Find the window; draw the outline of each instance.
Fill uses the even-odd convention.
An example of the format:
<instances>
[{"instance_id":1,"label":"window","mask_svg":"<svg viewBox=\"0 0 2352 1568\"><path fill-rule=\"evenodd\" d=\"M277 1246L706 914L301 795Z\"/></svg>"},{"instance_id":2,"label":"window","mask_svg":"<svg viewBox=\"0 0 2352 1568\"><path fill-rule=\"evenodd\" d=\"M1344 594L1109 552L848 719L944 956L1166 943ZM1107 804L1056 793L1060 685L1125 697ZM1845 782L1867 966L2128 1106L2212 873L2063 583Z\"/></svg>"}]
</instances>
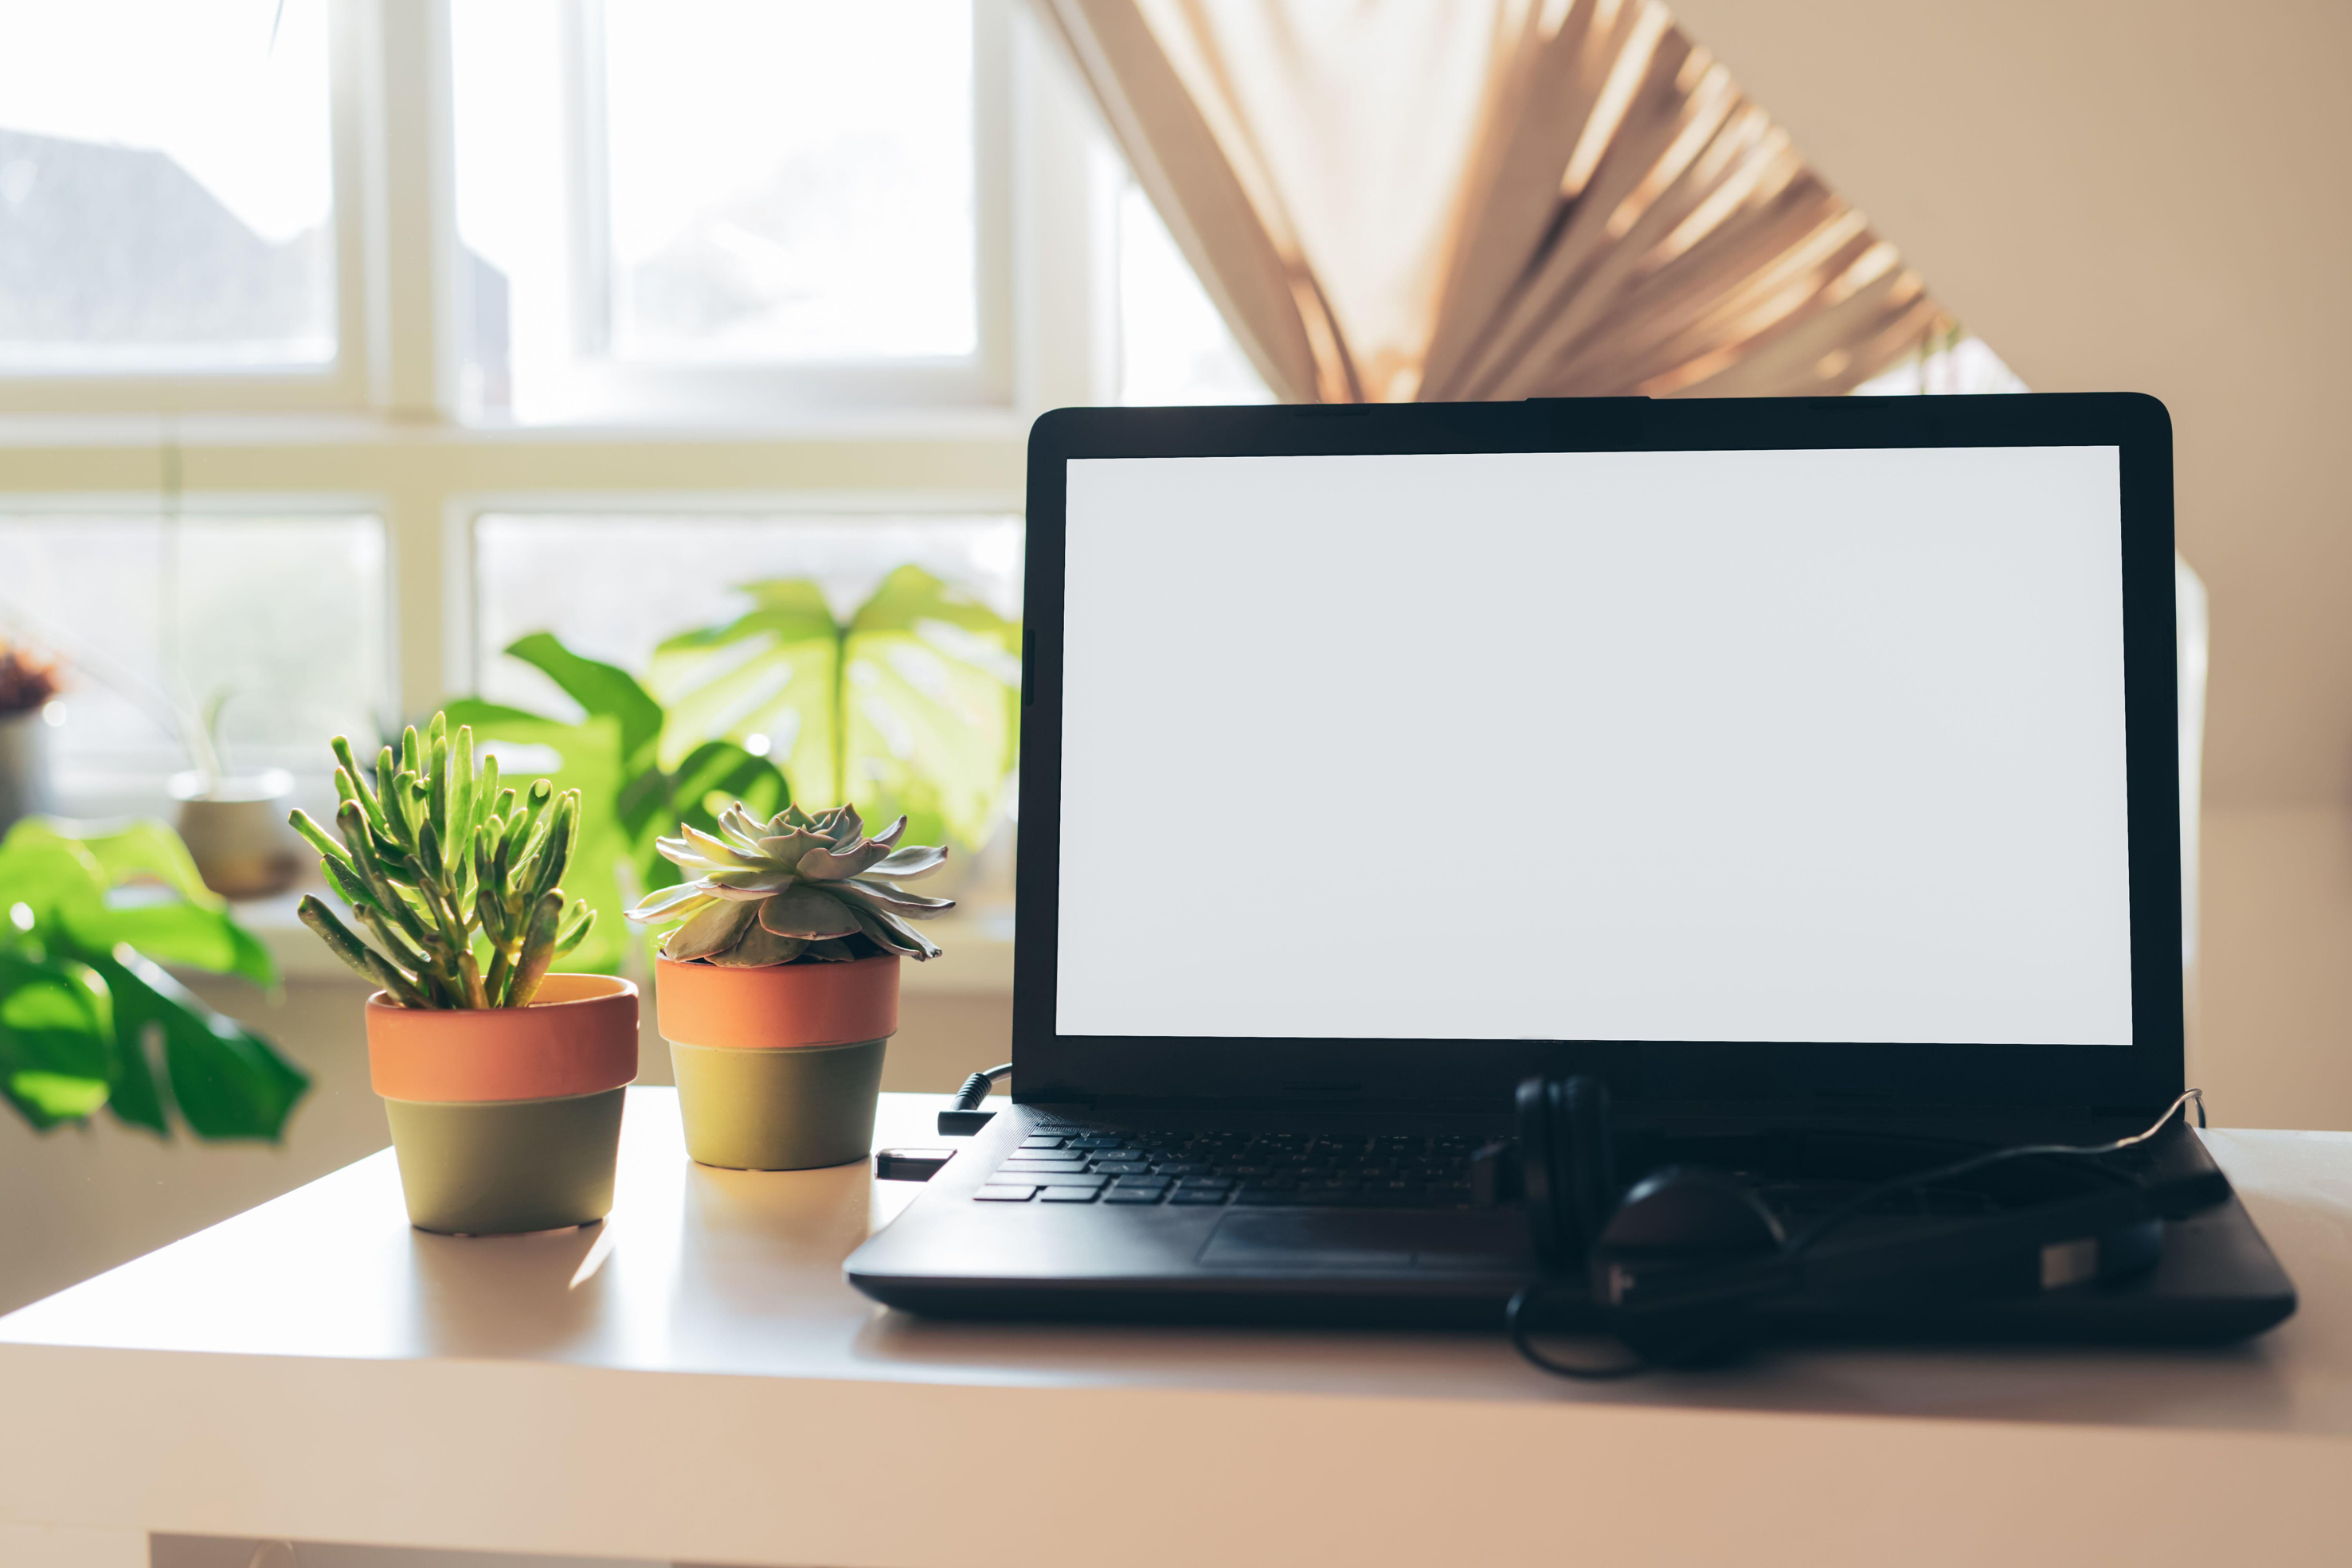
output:
<instances>
[{"instance_id":1,"label":"window","mask_svg":"<svg viewBox=\"0 0 2352 1568\"><path fill-rule=\"evenodd\" d=\"M94 0L70 5L10 0L0 4L0 373L9 377L315 369L337 356L337 275L326 0Z\"/></svg>"},{"instance_id":2,"label":"window","mask_svg":"<svg viewBox=\"0 0 2352 1568\"><path fill-rule=\"evenodd\" d=\"M1091 108L1050 37L1013 0L915 0L893 8L743 0L104 0L63 6L0 0L0 631L48 644L67 661L66 725L53 735L62 804L73 812L169 811L163 780L188 763L184 716L214 704L231 767L288 766L317 788L330 734L366 737L473 690L542 706L554 699L502 646L539 627L635 669L660 638L740 607L740 582L814 574L844 613L891 570L909 564L1016 616L1026 425L1045 407L1115 400L1119 353L1118 201ZM238 241L193 246L153 185L79 177L94 167L146 170ZM22 221L72 193L73 246ZM1180 261L1152 276L1220 334ZM66 168L26 137L71 144L90 162ZM1157 297L1133 293L1130 314L1157 325Z\"/></svg>"},{"instance_id":3,"label":"window","mask_svg":"<svg viewBox=\"0 0 2352 1568\"><path fill-rule=\"evenodd\" d=\"M1002 4L971 0L905 0L889 7L830 5L822 0L602 0L602 4L461 0L452 14L458 224L471 293L464 389L479 418L741 417L760 408L1002 398L1002 193L981 177L1003 99Z\"/></svg>"},{"instance_id":4,"label":"window","mask_svg":"<svg viewBox=\"0 0 2352 1568\"><path fill-rule=\"evenodd\" d=\"M390 703L384 541L380 519L369 514L212 512L162 517L149 508L0 513L0 630L60 654L68 671L56 745L61 795L69 810L89 815L150 809L163 776L194 765L194 727L204 727L231 772L286 767L315 776L324 739L340 732L362 741L376 733Z\"/></svg>"}]
</instances>

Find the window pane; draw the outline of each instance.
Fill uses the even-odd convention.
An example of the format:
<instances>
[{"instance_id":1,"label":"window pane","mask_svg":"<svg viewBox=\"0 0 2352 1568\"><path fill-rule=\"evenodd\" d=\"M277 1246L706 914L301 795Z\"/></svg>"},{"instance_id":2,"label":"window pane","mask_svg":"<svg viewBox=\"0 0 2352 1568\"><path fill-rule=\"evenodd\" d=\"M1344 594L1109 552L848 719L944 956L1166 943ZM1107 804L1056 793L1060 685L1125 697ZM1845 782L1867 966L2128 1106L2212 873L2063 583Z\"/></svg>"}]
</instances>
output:
<instances>
[{"instance_id":1,"label":"window pane","mask_svg":"<svg viewBox=\"0 0 2352 1568\"><path fill-rule=\"evenodd\" d=\"M889 6L844 5L836 0L608 0L605 58L614 348L626 357L786 359L968 354L974 347L971 40L969 0L898 0Z\"/></svg>"},{"instance_id":2,"label":"window pane","mask_svg":"<svg viewBox=\"0 0 2352 1568\"><path fill-rule=\"evenodd\" d=\"M313 776L324 770L326 738L340 732L358 740L374 735L389 683L384 549L382 523L374 516L280 517L188 516L172 523L149 515L0 515L0 628L59 653L66 664L65 725L54 735L67 809L92 812L118 809L117 800L152 795L163 776L190 765L178 732L182 715L212 710L225 765L234 772L281 766Z\"/></svg>"},{"instance_id":3,"label":"window pane","mask_svg":"<svg viewBox=\"0 0 2352 1568\"><path fill-rule=\"evenodd\" d=\"M482 692L497 700L541 705L562 700L544 676L499 652L527 632L552 630L577 652L642 674L657 643L678 632L730 619L748 608L740 585L772 578L814 577L837 617L846 617L897 567L912 563L965 591L1007 618L1020 615L1023 526L1013 517L765 515L492 515L478 517L475 528L477 651Z\"/></svg>"},{"instance_id":4,"label":"window pane","mask_svg":"<svg viewBox=\"0 0 2352 1568\"><path fill-rule=\"evenodd\" d=\"M0 371L97 372L195 370L325 362L336 352L326 0L0 0Z\"/></svg>"},{"instance_id":5,"label":"window pane","mask_svg":"<svg viewBox=\"0 0 2352 1568\"><path fill-rule=\"evenodd\" d=\"M547 0L458 0L453 11L459 227L476 298L469 327L474 397L489 411L536 400L534 381L583 357L663 363L781 363L970 356L977 342L971 0L908 0L887 6L773 0L617 0L573 12Z\"/></svg>"},{"instance_id":6,"label":"window pane","mask_svg":"<svg viewBox=\"0 0 2352 1568\"><path fill-rule=\"evenodd\" d=\"M1157 405L1267 402L1274 400L1141 189L1130 181L1123 185L1119 203L1120 402L1129 405Z\"/></svg>"}]
</instances>

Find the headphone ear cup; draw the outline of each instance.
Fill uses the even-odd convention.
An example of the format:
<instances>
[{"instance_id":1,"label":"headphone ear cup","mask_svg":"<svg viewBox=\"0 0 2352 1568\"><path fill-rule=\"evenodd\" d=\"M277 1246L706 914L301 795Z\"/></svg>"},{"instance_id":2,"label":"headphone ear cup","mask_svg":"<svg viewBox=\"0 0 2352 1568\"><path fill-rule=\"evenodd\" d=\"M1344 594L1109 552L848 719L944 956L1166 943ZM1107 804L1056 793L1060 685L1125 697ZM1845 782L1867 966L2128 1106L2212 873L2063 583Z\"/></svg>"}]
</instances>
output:
<instances>
[{"instance_id":1,"label":"headphone ear cup","mask_svg":"<svg viewBox=\"0 0 2352 1568\"><path fill-rule=\"evenodd\" d=\"M1578 1256L1582 1257L1598 1239L1615 1207L1618 1194L1614 1172L1612 1121L1608 1090L1601 1079L1580 1073L1558 1085L1559 1124L1565 1134L1564 1206L1572 1216Z\"/></svg>"},{"instance_id":2,"label":"headphone ear cup","mask_svg":"<svg viewBox=\"0 0 2352 1568\"><path fill-rule=\"evenodd\" d=\"M1515 1096L1516 1130L1523 1194L1532 1240L1539 1263L1548 1270L1564 1270L1581 1264L1582 1248L1567 1245L1562 1233L1563 1207L1555 1161L1554 1117L1551 1107L1552 1081L1543 1076L1528 1077L1518 1085Z\"/></svg>"},{"instance_id":3,"label":"headphone ear cup","mask_svg":"<svg viewBox=\"0 0 2352 1568\"><path fill-rule=\"evenodd\" d=\"M1611 1333L1657 1365L1694 1364L1734 1354L1746 1343L1753 1326L1748 1309L1790 1290L1796 1275L1780 1260L1786 1239L1780 1225L1753 1187L1735 1176L1697 1167L1671 1167L1647 1176L1629 1191L1591 1247L1587 1260L1592 1300L1609 1314Z\"/></svg>"},{"instance_id":4,"label":"headphone ear cup","mask_svg":"<svg viewBox=\"0 0 2352 1568\"><path fill-rule=\"evenodd\" d=\"M1609 1096L1605 1086L1597 1077L1580 1075L1529 1078L1519 1084L1515 1100L1522 1185L1538 1260L1550 1270L1579 1268L1613 1207L1616 1196Z\"/></svg>"}]
</instances>

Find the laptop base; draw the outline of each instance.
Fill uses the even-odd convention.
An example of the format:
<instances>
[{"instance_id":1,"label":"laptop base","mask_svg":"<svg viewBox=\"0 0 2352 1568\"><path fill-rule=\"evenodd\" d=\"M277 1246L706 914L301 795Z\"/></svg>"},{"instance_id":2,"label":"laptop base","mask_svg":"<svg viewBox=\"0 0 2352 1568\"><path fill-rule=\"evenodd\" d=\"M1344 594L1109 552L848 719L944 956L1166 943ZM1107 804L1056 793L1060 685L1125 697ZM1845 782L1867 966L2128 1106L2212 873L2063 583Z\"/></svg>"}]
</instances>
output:
<instances>
[{"instance_id":1,"label":"laptop base","mask_svg":"<svg viewBox=\"0 0 2352 1568\"><path fill-rule=\"evenodd\" d=\"M859 1249L845 1266L851 1283L876 1301L915 1313L945 1318L1496 1329L1510 1297L1537 1276L1524 1215L1518 1208L1127 1207L1105 1203L988 1203L972 1197L1042 1117L1034 1107L1014 1107L939 1174L898 1219ZM2294 1311L2294 1290L2235 1197L2166 1228L2158 1265L2118 1280L1990 1300L1924 1302L1788 1300L1756 1316L1763 1338L1850 1342L2185 1345L2226 1343L2269 1329ZM2183 1132L2168 1157L2211 1167L2201 1144ZM1545 1317L1573 1328L1573 1309Z\"/></svg>"}]
</instances>

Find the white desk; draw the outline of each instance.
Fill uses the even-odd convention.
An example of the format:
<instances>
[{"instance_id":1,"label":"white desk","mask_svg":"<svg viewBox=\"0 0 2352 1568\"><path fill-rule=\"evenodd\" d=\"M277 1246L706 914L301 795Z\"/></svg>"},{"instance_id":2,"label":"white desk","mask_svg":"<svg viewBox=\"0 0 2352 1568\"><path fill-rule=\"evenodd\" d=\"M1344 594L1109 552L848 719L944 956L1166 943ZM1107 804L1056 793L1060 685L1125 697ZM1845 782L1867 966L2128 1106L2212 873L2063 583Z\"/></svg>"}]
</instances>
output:
<instances>
[{"instance_id":1,"label":"white desk","mask_svg":"<svg viewBox=\"0 0 2352 1568\"><path fill-rule=\"evenodd\" d=\"M616 1211L604 1228L489 1241L431 1237L408 1228L388 1152L0 1321L0 1563L128 1563L146 1531L769 1564L1033 1564L1075 1549L1120 1564L1630 1563L2344 1563L2352 1549L2352 1134L2215 1131L2209 1139L2304 1294L2300 1314L2257 1343L2220 1353L1815 1352L1614 1385L1566 1385L1520 1366L1498 1335L951 1325L878 1310L842 1282L838 1260L918 1189L870 1181L864 1167L780 1175L709 1171L684 1159L671 1090L632 1091ZM879 1142L928 1144L938 1097L885 1096ZM572 1282L603 1236L612 1243L590 1278Z\"/></svg>"}]
</instances>

